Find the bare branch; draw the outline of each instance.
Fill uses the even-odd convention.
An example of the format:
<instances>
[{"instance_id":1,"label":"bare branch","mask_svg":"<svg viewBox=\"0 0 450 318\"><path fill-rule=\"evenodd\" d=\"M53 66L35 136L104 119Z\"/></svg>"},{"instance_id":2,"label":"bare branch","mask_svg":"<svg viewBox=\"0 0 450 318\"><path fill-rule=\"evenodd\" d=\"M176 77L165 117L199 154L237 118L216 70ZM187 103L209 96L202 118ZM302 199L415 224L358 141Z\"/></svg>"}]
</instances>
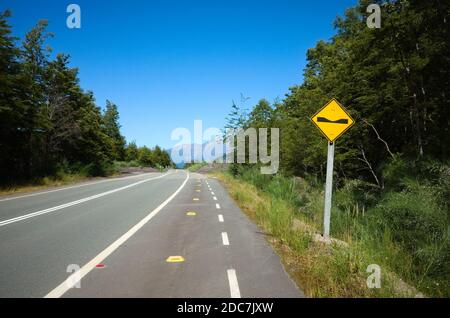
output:
<instances>
[{"instance_id":1,"label":"bare branch","mask_svg":"<svg viewBox=\"0 0 450 318\"><path fill-rule=\"evenodd\" d=\"M373 124L371 124L366 120L363 121L368 125L371 126L371 127L377 136L378 140L382 141L385 145L388 152L391 156L394 160L395 158L395 156L391 151L388 144L385 140L381 138L377 130Z\"/></svg>"},{"instance_id":2,"label":"bare branch","mask_svg":"<svg viewBox=\"0 0 450 318\"><path fill-rule=\"evenodd\" d=\"M365 163L374 177L376 182L378 186L378 187L382 188L382 186L380 184L379 180L372 167L372 166L369 161L368 161L363 148L361 147L359 148L363 157L364 158L356 158L359 160Z\"/></svg>"}]
</instances>

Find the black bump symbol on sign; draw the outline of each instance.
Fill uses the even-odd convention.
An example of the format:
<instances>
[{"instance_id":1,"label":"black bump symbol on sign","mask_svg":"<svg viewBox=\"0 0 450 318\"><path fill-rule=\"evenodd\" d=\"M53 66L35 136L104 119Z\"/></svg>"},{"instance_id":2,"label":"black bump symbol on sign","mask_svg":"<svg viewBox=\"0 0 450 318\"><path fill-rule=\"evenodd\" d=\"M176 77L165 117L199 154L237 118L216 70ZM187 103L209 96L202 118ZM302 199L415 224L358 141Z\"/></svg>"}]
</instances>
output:
<instances>
[{"instance_id":1,"label":"black bump symbol on sign","mask_svg":"<svg viewBox=\"0 0 450 318\"><path fill-rule=\"evenodd\" d=\"M317 117L317 122L331 123L336 124L348 124L348 119L340 119L333 121L328 119L324 117Z\"/></svg>"}]
</instances>

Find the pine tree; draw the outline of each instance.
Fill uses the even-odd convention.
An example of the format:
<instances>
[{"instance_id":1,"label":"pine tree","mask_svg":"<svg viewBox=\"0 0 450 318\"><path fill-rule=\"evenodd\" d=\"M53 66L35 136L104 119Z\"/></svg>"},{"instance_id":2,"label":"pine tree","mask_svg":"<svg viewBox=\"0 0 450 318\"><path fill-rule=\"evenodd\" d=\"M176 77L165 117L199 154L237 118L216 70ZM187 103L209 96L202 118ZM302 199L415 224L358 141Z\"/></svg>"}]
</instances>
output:
<instances>
[{"instance_id":1,"label":"pine tree","mask_svg":"<svg viewBox=\"0 0 450 318\"><path fill-rule=\"evenodd\" d=\"M120 129L121 127L119 121L119 113L116 105L108 100L106 102L106 108L103 114L103 118L104 128L107 135L111 138L113 146L113 159L118 160L125 160L125 143L126 145L125 139L121 134Z\"/></svg>"},{"instance_id":2,"label":"pine tree","mask_svg":"<svg viewBox=\"0 0 450 318\"><path fill-rule=\"evenodd\" d=\"M16 38L11 35L11 27L6 20L12 15L8 10L0 14L0 149L2 149L0 156L0 176L6 180L10 180L14 172L23 170L21 163L23 159L22 151L22 147L24 140L24 131L22 124L25 119L25 106L21 97L16 92L23 92L20 70L20 65L19 61L20 51L15 44Z\"/></svg>"}]
</instances>

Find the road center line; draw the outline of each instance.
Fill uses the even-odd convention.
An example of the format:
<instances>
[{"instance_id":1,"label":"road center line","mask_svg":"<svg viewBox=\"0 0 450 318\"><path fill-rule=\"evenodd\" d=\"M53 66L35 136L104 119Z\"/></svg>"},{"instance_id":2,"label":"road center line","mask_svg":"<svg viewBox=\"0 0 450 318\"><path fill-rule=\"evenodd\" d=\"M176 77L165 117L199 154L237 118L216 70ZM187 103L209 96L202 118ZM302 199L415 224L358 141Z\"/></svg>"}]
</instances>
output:
<instances>
[{"instance_id":1,"label":"road center line","mask_svg":"<svg viewBox=\"0 0 450 318\"><path fill-rule=\"evenodd\" d=\"M216 203L216 209L221 209L220 204Z\"/></svg>"},{"instance_id":2,"label":"road center line","mask_svg":"<svg viewBox=\"0 0 450 318\"><path fill-rule=\"evenodd\" d=\"M31 213L26 214L21 216L6 220L0 222L0 227L13 223L38 216L56 211L69 207L89 201L127 189L147 182L153 180L157 179L162 178L168 175L168 173L160 176L139 181L135 183L115 189L95 195L78 200L50 208Z\"/></svg>"},{"instance_id":3,"label":"road center line","mask_svg":"<svg viewBox=\"0 0 450 318\"><path fill-rule=\"evenodd\" d=\"M213 198L216 202L217 201L217 197L214 196Z\"/></svg>"},{"instance_id":4,"label":"road center line","mask_svg":"<svg viewBox=\"0 0 450 318\"><path fill-rule=\"evenodd\" d=\"M222 238L223 244L224 246L228 246L230 245L227 233L226 232L222 232Z\"/></svg>"},{"instance_id":5,"label":"road center line","mask_svg":"<svg viewBox=\"0 0 450 318\"><path fill-rule=\"evenodd\" d=\"M231 269L227 270L227 273L229 284L231 298L241 298L241 296L237 279L236 272L234 269Z\"/></svg>"},{"instance_id":6,"label":"road center line","mask_svg":"<svg viewBox=\"0 0 450 318\"><path fill-rule=\"evenodd\" d=\"M173 200L176 196L184 187L188 181L189 177L189 172L187 172L186 178L179 188L169 197L142 220L131 228L131 229L110 245L80 269L71 275L63 282L45 296L45 298L58 298L62 296L70 289L74 286L93 269L115 251L120 246L124 243L146 224L164 208L169 202Z\"/></svg>"},{"instance_id":7,"label":"road center line","mask_svg":"<svg viewBox=\"0 0 450 318\"><path fill-rule=\"evenodd\" d=\"M224 221L223 215L219 214L221 215L218 215L219 222L223 223Z\"/></svg>"}]
</instances>

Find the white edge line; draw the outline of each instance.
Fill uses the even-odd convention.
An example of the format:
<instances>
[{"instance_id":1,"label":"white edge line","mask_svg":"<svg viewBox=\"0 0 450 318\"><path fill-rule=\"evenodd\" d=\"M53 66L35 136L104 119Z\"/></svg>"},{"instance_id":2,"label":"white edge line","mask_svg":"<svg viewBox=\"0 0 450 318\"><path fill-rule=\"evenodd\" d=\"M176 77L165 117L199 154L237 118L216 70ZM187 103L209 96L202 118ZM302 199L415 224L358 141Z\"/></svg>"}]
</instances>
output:
<instances>
[{"instance_id":1,"label":"white edge line","mask_svg":"<svg viewBox=\"0 0 450 318\"><path fill-rule=\"evenodd\" d=\"M222 232L222 237L223 245L228 246L230 245L227 233L226 232Z\"/></svg>"},{"instance_id":2,"label":"white edge line","mask_svg":"<svg viewBox=\"0 0 450 318\"><path fill-rule=\"evenodd\" d=\"M223 223L224 221L223 215L219 214L221 215L218 215L219 222Z\"/></svg>"},{"instance_id":3,"label":"white edge line","mask_svg":"<svg viewBox=\"0 0 450 318\"><path fill-rule=\"evenodd\" d=\"M133 175L135 176L120 177L103 180L98 181L88 182L82 184L71 186L65 186L61 188L50 190L32 193L23 195L17 194L17 196L9 197L1 199L0 198L0 202L13 200L30 197L56 192L77 188L109 182L115 181L126 180L141 177L148 175L153 173L143 173L145 174ZM168 173L164 174L167 175ZM15 194L10 194L13 195Z\"/></svg>"},{"instance_id":4,"label":"white edge line","mask_svg":"<svg viewBox=\"0 0 450 318\"><path fill-rule=\"evenodd\" d=\"M241 296L237 279L236 272L234 269L229 269L228 268L227 273L229 284L231 298L241 298Z\"/></svg>"},{"instance_id":5,"label":"white edge line","mask_svg":"<svg viewBox=\"0 0 450 318\"><path fill-rule=\"evenodd\" d=\"M186 178L179 188L169 197L142 220L134 226L90 261L82 267L82 268L71 275L63 282L45 296L43 298L58 298L62 296L85 276L100 263L110 255L121 245L125 242L147 223L174 198L185 186L189 178L189 172L187 172Z\"/></svg>"},{"instance_id":6,"label":"white edge line","mask_svg":"<svg viewBox=\"0 0 450 318\"><path fill-rule=\"evenodd\" d=\"M0 227L27 219L59 210L62 209L79 204L99 198L107 195L127 189L141 184L149 181L157 179L162 178L169 174L165 174L163 175L152 178L142 180L132 184L101 193L88 197L67 203L61 205L46 209L30 213L17 217L10 219L5 220L0 222Z\"/></svg>"}]
</instances>

